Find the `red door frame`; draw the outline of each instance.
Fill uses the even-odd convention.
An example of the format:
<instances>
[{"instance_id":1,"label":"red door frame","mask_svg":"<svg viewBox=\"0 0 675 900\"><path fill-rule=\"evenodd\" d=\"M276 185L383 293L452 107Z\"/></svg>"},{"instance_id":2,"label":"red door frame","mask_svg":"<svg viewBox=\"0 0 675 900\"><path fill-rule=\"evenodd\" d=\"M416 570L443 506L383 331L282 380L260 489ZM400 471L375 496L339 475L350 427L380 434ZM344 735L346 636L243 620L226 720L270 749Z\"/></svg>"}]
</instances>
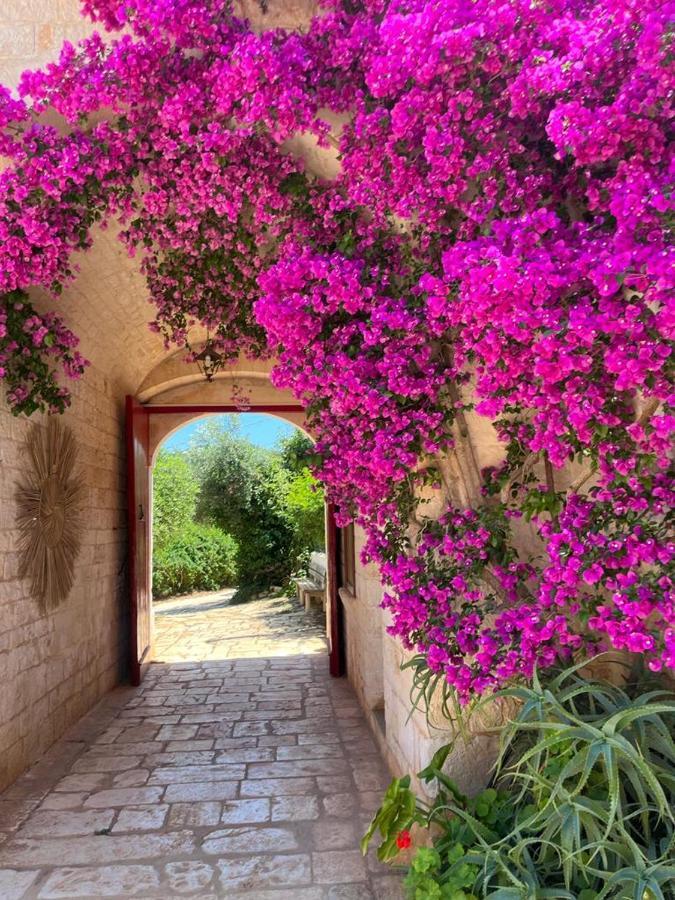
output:
<instances>
[{"instance_id":1,"label":"red door frame","mask_svg":"<svg viewBox=\"0 0 675 900\"><path fill-rule=\"evenodd\" d=\"M152 645L151 623L150 548L149 509L150 500L149 417L146 409L133 396L126 396L126 403L127 500L128 520L130 607L130 678L132 685L140 686L144 668L150 661Z\"/></svg>"},{"instance_id":2,"label":"red door frame","mask_svg":"<svg viewBox=\"0 0 675 900\"><path fill-rule=\"evenodd\" d=\"M327 529L326 540L329 613L328 617L329 671L333 677L343 676L343 633L338 586L337 561L337 527L335 523L333 504L327 504ZM132 398L127 398L127 418L138 406L145 412L147 419L147 431L149 436L150 420L153 415L173 415L189 413L214 414L249 412L260 413L295 413L304 414L304 408L296 404L277 404L253 405L245 410L235 405L141 405ZM132 591L131 599L132 639L132 652L136 647L134 636L137 632L137 600L135 589L137 575L135 545L137 538L135 488L130 483L129 490L130 513L129 517L131 557L130 563ZM132 683L139 684L141 676L140 664L134 670L134 658L132 654ZM127 453L133 454L133 436L127 426ZM138 681L134 681L134 675L138 676Z\"/></svg>"},{"instance_id":3,"label":"red door frame","mask_svg":"<svg viewBox=\"0 0 675 900\"><path fill-rule=\"evenodd\" d=\"M331 676L340 677L344 675L344 635L341 599L339 595L338 552L338 531L335 519L334 505L329 502L326 506L326 547L328 576L329 606L329 624L330 646L329 669Z\"/></svg>"}]
</instances>

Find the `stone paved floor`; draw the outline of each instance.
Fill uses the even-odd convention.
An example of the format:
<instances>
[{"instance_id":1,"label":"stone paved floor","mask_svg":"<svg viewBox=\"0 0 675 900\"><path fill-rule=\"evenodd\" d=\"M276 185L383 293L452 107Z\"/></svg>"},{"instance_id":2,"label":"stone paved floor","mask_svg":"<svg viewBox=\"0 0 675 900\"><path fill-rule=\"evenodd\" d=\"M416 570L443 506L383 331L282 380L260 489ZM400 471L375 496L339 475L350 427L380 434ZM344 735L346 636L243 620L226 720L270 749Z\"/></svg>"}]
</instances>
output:
<instances>
[{"instance_id":1,"label":"stone paved floor","mask_svg":"<svg viewBox=\"0 0 675 900\"><path fill-rule=\"evenodd\" d=\"M162 603L157 618L157 658L140 689L118 688L61 740L42 761L0 796L0 900L118 897L212 900L247 896L256 900L400 900L400 878L358 851L358 841L388 779L348 682L329 678L320 612L305 614L294 601L265 599L228 607L228 592Z\"/></svg>"}]
</instances>

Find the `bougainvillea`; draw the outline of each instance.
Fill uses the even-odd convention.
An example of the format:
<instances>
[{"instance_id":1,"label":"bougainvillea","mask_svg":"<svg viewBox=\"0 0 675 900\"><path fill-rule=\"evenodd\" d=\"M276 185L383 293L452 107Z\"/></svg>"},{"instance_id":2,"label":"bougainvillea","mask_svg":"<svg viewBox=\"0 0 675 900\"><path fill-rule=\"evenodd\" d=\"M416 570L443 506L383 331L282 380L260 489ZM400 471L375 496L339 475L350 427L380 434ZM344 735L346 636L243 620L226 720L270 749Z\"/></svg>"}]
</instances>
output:
<instances>
[{"instance_id":1,"label":"bougainvillea","mask_svg":"<svg viewBox=\"0 0 675 900\"><path fill-rule=\"evenodd\" d=\"M38 410L45 412L63 412L69 404L70 398L67 388L60 386L54 376L54 369L61 368L68 379L81 378L87 363L75 348L78 343L77 338L54 313L39 314L33 307L24 292L16 290L4 296L0 311L0 376L7 387L6 400L15 412L29 415Z\"/></svg>"},{"instance_id":2,"label":"bougainvillea","mask_svg":"<svg viewBox=\"0 0 675 900\"><path fill-rule=\"evenodd\" d=\"M83 10L112 33L64 48L59 62L23 77L20 99L0 90L0 151L12 161L0 175L0 359L15 411L59 407L67 401L48 356L79 374L72 337L55 318L37 316L19 292L37 284L57 294L72 276L71 253L88 247L93 223L117 217L129 252L138 254L167 344L185 345L196 322L208 326L226 353L276 356L275 380L302 400L317 439L318 471L344 522L355 517L367 532L366 556L381 565L393 632L466 697L567 654L604 644L645 655L653 670L675 666L675 618L669 569L672 559L670 453L674 263L671 241L674 159L668 140L673 111L673 3L668 0L523 0L456 2L445 0L328 0L306 32L254 32L221 0L84 0ZM483 474L482 489L432 519L422 501L443 479L441 458L462 451L464 414L470 409L494 421L504 446L504 464ZM339 150L340 171L330 183L312 176L289 151L288 139L301 132ZM534 559L519 556L514 531L524 517L534 525L542 549ZM40 115L51 106L70 123L60 132L43 124ZM580 473L572 483L560 474L572 462Z\"/></svg>"}]
</instances>

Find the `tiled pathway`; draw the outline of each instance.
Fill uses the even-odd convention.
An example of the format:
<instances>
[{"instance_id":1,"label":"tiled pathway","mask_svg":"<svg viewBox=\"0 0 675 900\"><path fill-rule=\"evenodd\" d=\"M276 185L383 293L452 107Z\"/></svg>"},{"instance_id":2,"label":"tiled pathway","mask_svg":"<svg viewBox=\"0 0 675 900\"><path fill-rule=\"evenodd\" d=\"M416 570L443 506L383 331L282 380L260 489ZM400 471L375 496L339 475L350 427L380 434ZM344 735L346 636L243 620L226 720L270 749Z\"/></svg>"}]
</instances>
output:
<instances>
[{"instance_id":1,"label":"tiled pathway","mask_svg":"<svg viewBox=\"0 0 675 900\"><path fill-rule=\"evenodd\" d=\"M227 594L214 600L213 596L168 603L158 617L158 658L140 689L123 688L115 691L0 798L0 899L9 900L117 897L206 899L248 897L258 900L393 900L401 897L398 877L359 853L358 840L388 778L348 683L329 678L318 613L308 618L293 601L267 600L227 607Z\"/></svg>"}]
</instances>

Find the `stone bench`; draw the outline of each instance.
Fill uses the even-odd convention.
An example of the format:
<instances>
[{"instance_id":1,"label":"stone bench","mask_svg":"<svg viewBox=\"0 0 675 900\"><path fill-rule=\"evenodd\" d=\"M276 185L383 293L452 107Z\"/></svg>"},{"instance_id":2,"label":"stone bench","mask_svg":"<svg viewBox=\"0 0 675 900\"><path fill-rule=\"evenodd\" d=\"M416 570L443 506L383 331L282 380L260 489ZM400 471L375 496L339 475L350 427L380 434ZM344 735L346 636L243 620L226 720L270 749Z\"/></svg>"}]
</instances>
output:
<instances>
[{"instance_id":1,"label":"stone bench","mask_svg":"<svg viewBox=\"0 0 675 900\"><path fill-rule=\"evenodd\" d=\"M310 557L307 576L295 579L298 598L308 612L313 600L319 600L325 609L326 597L326 582L327 562L325 553L313 552Z\"/></svg>"}]
</instances>

